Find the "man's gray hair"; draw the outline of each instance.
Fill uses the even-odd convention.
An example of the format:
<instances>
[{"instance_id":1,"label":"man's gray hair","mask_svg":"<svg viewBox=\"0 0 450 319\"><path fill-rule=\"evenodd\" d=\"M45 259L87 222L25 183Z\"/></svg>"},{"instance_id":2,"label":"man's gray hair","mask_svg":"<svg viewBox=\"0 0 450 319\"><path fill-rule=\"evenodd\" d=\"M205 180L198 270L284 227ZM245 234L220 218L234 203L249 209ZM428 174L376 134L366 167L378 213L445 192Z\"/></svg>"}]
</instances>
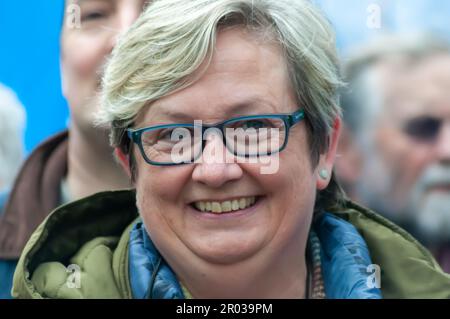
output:
<instances>
[{"instance_id":1,"label":"man's gray hair","mask_svg":"<svg viewBox=\"0 0 450 319\"><path fill-rule=\"evenodd\" d=\"M423 33L417 33L415 34L403 35L401 34L380 36L373 41L363 46L354 49L354 51L348 55L343 66L343 73L347 86L341 90L341 104L344 114L343 118L346 125L355 135L360 137L365 135L364 130L370 127L370 123L376 116L381 109L382 99L379 84L371 69L379 63L388 61L405 62L410 65L428 57L438 54L450 54L450 43L444 39L431 34Z\"/></svg>"},{"instance_id":2,"label":"man's gray hair","mask_svg":"<svg viewBox=\"0 0 450 319\"><path fill-rule=\"evenodd\" d=\"M13 91L0 83L0 191L11 185L19 169L23 159L24 153L24 138L23 134L25 122L25 112L24 108Z\"/></svg>"}]
</instances>

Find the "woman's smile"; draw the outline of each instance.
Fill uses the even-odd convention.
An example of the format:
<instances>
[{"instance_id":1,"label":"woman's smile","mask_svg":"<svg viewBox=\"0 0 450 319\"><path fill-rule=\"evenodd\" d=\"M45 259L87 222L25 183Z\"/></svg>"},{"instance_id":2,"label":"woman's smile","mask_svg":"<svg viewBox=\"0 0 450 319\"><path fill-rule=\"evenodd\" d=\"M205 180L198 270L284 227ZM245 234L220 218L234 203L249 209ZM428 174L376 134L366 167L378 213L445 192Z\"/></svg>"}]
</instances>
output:
<instances>
[{"instance_id":1,"label":"woman's smile","mask_svg":"<svg viewBox=\"0 0 450 319\"><path fill-rule=\"evenodd\" d=\"M188 205L188 212L196 214L198 218L214 220L221 220L232 219L247 216L256 212L263 206L266 199L266 196L249 196L245 197L237 197L223 201L217 200L209 200L195 201Z\"/></svg>"}]
</instances>

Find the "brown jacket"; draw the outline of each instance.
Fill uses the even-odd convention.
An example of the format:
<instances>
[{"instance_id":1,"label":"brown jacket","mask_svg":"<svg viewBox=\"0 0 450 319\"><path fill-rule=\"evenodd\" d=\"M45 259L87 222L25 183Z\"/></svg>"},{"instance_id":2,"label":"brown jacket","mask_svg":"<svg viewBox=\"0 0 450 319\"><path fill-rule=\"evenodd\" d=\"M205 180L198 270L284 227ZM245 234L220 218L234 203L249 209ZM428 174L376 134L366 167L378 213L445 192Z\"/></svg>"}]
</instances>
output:
<instances>
[{"instance_id":1,"label":"brown jacket","mask_svg":"<svg viewBox=\"0 0 450 319\"><path fill-rule=\"evenodd\" d=\"M51 137L36 148L27 159L21 169L11 190L9 198L4 208L4 212L0 218L0 259L18 259L26 243L33 232L49 213L61 203L61 182L67 172L67 162L68 132L65 131Z\"/></svg>"}]
</instances>

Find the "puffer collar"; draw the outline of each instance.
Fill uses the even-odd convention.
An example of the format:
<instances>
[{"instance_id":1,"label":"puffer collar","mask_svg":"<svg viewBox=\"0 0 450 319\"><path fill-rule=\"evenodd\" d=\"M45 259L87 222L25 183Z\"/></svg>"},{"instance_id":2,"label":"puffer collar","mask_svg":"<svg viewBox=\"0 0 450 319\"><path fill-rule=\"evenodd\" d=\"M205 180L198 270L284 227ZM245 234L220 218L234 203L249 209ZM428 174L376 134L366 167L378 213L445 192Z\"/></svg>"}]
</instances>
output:
<instances>
[{"instance_id":1,"label":"puffer collar","mask_svg":"<svg viewBox=\"0 0 450 319\"><path fill-rule=\"evenodd\" d=\"M321 213L315 217L312 227L319 239L321 250L320 254L322 274L326 297L332 299L382 299L381 291L372 280L374 274L369 267L372 263L368 248L364 240L353 225L330 213ZM129 267L130 283L133 297L137 299L182 299L186 297L172 269L164 260L150 239L143 225L140 221L134 227L130 234L129 247Z\"/></svg>"}]
</instances>

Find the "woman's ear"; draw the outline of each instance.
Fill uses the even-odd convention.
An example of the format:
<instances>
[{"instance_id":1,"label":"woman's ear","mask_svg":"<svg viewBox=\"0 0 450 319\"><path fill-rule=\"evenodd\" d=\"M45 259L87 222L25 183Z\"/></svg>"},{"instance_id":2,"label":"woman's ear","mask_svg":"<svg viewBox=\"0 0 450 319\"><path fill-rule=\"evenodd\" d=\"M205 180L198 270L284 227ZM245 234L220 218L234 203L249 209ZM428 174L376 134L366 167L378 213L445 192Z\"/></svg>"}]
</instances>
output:
<instances>
[{"instance_id":1,"label":"woman's ear","mask_svg":"<svg viewBox=\"0 0 450 319\"><path fill-rule=\"evenodd\" d=\"M339 139L341 132L342 121L340 117L337 117L334 121L332 131L329 138L329 142L328 149L325 153L320 155L318 166L316 167L315 174L317 179L316 186L318 190L322 190L327 187L331 178L333 168L336 157Z\"/></svg>"},{"instance_id":2,"label":"woman's ear","mask_svg":"<svg viewBox=\"0 0 450 319\"><path fill-rule=\"evenodd\" d=\"M114 152L120 164L125 171L129 178L131 178L132 177L130 165L129 155L127 155L118 147L117 146L114 150Z\"/></svg>"}]
</instances>

